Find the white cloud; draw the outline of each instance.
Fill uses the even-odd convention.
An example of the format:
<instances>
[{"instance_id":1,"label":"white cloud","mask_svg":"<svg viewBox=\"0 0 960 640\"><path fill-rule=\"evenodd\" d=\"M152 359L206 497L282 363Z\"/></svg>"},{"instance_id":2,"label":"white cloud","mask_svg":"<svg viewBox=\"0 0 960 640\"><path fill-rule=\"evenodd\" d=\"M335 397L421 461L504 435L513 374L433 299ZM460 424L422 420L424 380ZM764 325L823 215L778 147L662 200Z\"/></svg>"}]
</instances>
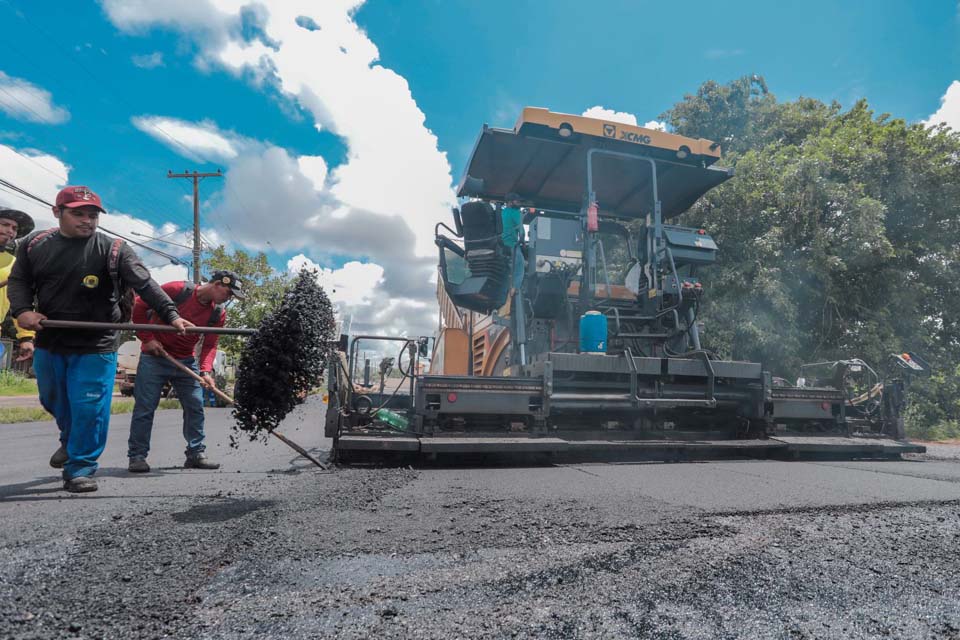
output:
<instances>
[{"instance_id":1,"label":"white cloud","mask_svg":"<svg viewBox=\"0 0 960 640\"><path fill-rule=\"evenodd\" d=\"M292 275L305 268L317 271L319 281L334 304L341 319L350 319L351 332L358 333L396 335L430 335L435 328L436 318L435 304L432 299L420 300L403 297L384 296L385 270L380 265L367 262L350 261L335 269L325 268L302 253L288 260L287 269Z\"/></svg>"},{"instance_id":2,"label":"white cloud","mask_svg":"<svg viewBox=\"0 0 960 640\"><path fill-rule=\"evenodd\" d=\"M20 149L0 144L0 167L3 167L3 179L49 202L54 202L57 193L65 184L70 169L64 162L52 155L29 149ZM55 219L50 208L33 200L13 194L5 189L0 189L0 205L24 211L33 217L38 228L46 228L55 225Z\"/></svg>"},{"instance_id":3,"label":"white cloud","mask_svg":"<svg viewBox=\"0 0 960 640\"><path fill-rule=\"evenodd\" d=\"M0 165L3 169L3 179L49 202L53 203L59 190L69 182L70 167L60 159L52 155L29 149L20 149L0 144ZM144 243L148 241L131 234L136 232L155 237L175 231L177 227L170 222L158 227L143 220L118 211L101 215L100 224L112 231ZM4 188L0 188L0 206L18 209L32 216L38 229L49 228L57 224L50 207L20 195L16 195ZM170 265L169 259L135 246L135 250L148 267ZM190 252L168 245L151 245L169 254L182 258Z\"/></svg>"},{"instance_id":4,"label":"white cloud","mask_svg":"<svg viewBox=\"0 0 960 640\"><path fill-rule=\"evenodd\" d=\"M131 58L132 63L139 68L150 69L164 66L164 62L163 53L159 51L152 52L154 53L139 55L133 55Z\"/></svg>"},{"instance_id":5,"label":"white cloud","mask_svg":"<svg viewBox=\"0 0 960 640\"><path fill-rule=\"evenodd\" d=\"M378 50L352 18L362 0L293 1L262 2L255 5L237 0L191 0L189 11L178 15L175 6L158 7L149 2L104 1L108 17L121 29L135 34L156 26L176 29L194 39L206 64L222 66L234 73L251 73L255 79L268 80L312 115L318 129L328 129L342 137L347 147L347 161L331 170L327 180L330 195L350 210L362 210L392 217L400 216L414 232L414 247L419 256L433 255L432 228L437 221L449 219L449 206L455 201L447 156L438 150L436 136L429 130L404 78L377 63ZM241 24L255 24L257 36L249 37L250 29L240 29ZM287 234L300 235L295 227L286 230Z\"/></svg>"},{"instance_id":6,"label":"white cloud","mask_svg":"<svg viewBox=\"0 0 960 640\"><path fill-rule=\"evenodd\" d=\"M303 254L298 254L289 260L287 264L288 271L295 274L304 268L317 271L318 280L330 297L331 301L348 307L357 306L368 306L375 300L374 289L383 282L384 269L380 265L355 261L348 262L338 269L323 268Z\"/></svg>"},{"instance_id":7,"label":"white cloud","mask_svg":"<svg viewBox=\"0 0 960 640\"><path fill-rule=\"evenodd\" d=\"M626 124L634 126L642 126L645 128L664 131L666 130L666 123L654 120L648 121L642 125L638 125L638 121L636 116L632 114L624 112L619 112L597 105L586 110L581 114L585 117L594 118Z\"/></svg>"},{"instance_id":8,"label":"white cloud","mask_svg":"<svg viewBox=\"0 0 960 640\"><path fill-rule=\"evenodd\" d=\"M314 181L302 173L298 161L290 156L286 150L272 146L249 148L230 163L226 175L222 202L216 211L216 218L229 221L231 232L242 243L261 250L271 247L279 251L301 248L322 240L306 227L307 220L319 214L324 206L323 198L316 190Z\"/></svg>"},{"instance_id":9,"label":"white cloud","mask_svg":"<svg viewBox=\"0 0 960 640\"><path fill-rule=\"evenodd\" d=\"M155 226L143 220L134 217L127 214L114 212L115 213L105 213L100 216L100 224L119 234L129 237L131 236L139 242L145 242L145 239L137 238L134 232L146 236L155 237L159 232Z\"/></svg>"},{"instance_id":10,"label":"white cloud","mask_svg":"<svg viewBox=\"0 0 960 640\"><path fill-rule=\"evenodd\" d=\"M377 289L376 296L383 301L398 298L425 302L433 300L435 292L431 279L436 269L436 253L420 257L413 252L416 241L413 231L403 218L345 206L328 191L316 191L315 177L305 175L301 169L301 158L294 159L286 150L265 145L258 150L248 149L231 163L226 174L224 196L215 218L230 222L230 235L246 246L257 249L304 250L315 263L326 264L348 258L370 265L365 273L371 279L375 269L381 274L373 284L369 279L361 281ZM345 296L356 295L351 292L341 292ZM350 280L346 286L359 280Z\"/></svg>"},{"instance_id":11,"label":"white cloud","mask_svg":"<svg viewBox=\"0 0 960 640\"><path fill-rule=\"evenodd\" d=\"M638 126L637 117L632 114L624 112L617 112L598 105L585 110L582 115L586 117L594 118L626 124L634 126Z\"/></svg>"},{"instance_id":12,"label":"white cloud","mask_svg":"<svg viewBox=\"0 0 960 640\"><path fill-rule=\"evenodd\" d=\"M922 123L927 126L934 126L942 123L947 125L956 131L960 131L960 80L954 80L949 86L940 100L940 108Z\"/></svg>"},{"instance_id":13,"label":"white cloud","mask_svg":"<svg viewBox=\"0 0 960 640\"><path fill-rule=\"evenodd\" d=\"M170 0L160 3L150 0L104 0L102 3L111 21L117 26L125 31L133 33L144 33L154 26L158 25L198 34L222 37L229 28L240 25L231 16L222 12L216 5L225 3L215 3L204 0ZM233 2L234 8L239 8L245 2Z\"/></svg>"},{"instance_id":14,"label":"white cloud","mask_svg":"<svg viewBox=\"0 0 960 640\"><path fill-rule=\"evenodd\" d=\"M169 282L190 280L190 275L186 267L181 265L175 265L167 263L167 264L151 267L150 270L151 275L155 281L161 284Z\"/></svg>"},{"instance_id":15,"label":"white cloud","mask_svg":"<svg viewBox=\"0 0 960 640\"><path fill-rule=\"evenodd\" d=\"M230 236L249 248L304 251L302 259L317 265L347 263L338 269L324 269L324 278L333 283L341 306L358 311L353 325L396 333L417 328L428 332L435 320L436 249L432 241L435 222L449 219L449 208L454 202L449 165L403 77L377 63L379 51L352 18L363 0L292 1L178 0L160 6L146 0L102 0L107 15L116 26L129 33L144 33L155 27L176 30L196 46L195 64L206 71L219 68L280 93L311 115L317 130L328 130L341 137L347 150L345 162L332 168L321 156L295 156L284 149L220 130L212 123L188 123L171 119L138 121L140 128L184 156L225 162L227 167L221 199L212 217L230 223ZM179 143L172 143L149 125L156 124Z\"/></svg>"},{"instance_id":16,"label":"white cloud","mask_svg":"<svg viewBox=\"0 0 960 640\"><path fill-rule=\"evenodd\" d=\"M25 80L10 76L0 70L0 111L5 112L8 116L22 121L35 122L46 124L60 124L70 119L70 113L64 108L53 104L50 92Z\"/></svg>"},{"instance_id":17,"label":"white cloud","mask_svg":"<svg viewBox=\"0 0 960 640\"><path fill-rule=\"evenodd\" d=\"M210 162L225 161L235 158L238 154L238 145L242 143L242 139L234 134L223 132L214 124L208 121L204 121L195 124L173 118L149 115L131 117L134 126L176 152L195 161L206 161Z\"/></svg>"},{"instance_id":18,"label":"white cloud","mask_svg":"<svg viewBox=\"0 0 960 640\"><path fill-rule=\"evenodd\" d=\"M328 165L322 156L300 156L297 160L300 172L310 180L316 191L324 191L328 174Z\"/></svg>"}]
</instances>

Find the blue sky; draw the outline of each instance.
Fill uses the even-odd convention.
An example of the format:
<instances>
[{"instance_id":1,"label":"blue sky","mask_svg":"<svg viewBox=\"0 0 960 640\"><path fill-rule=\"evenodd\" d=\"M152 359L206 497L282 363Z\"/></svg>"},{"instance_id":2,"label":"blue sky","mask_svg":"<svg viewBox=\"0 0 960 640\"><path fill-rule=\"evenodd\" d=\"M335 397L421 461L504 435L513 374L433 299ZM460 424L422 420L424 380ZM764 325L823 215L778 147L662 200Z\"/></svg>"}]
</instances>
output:
<instances>
[{"instance_id":1,"label":"blue sky","mask_svg":"<svg viewBox=\"0 0 960 640\"><path fill-rule=\"evenodd\" d=\"M446 219L451 192L482 123L511 126L521 106L534 105L577 114L596 106L635 115L641 124L653 119L708 78L724 82L748 73L761 73L781 100L809 96L847 106L864 96L877 111L919 122L933 115L960 126L960 65L960 15L956 1L658 3L620 0L595 0L591 3L488 0L326 0L322 2L207 0L0 1L0 35L5 45L0 74L0 176L51 200L63 179L93 187L116 215L109 223L127 232L174 233L168 238L183 243L191 214L188 182L165 178L167 170L224 168L227 178L202 183L204 234L214 243L267 251L276 267L319 265L339 304L379 330L416 332L435 322L429 230L437 219ZM0 190L0 202L27 209L48 225L43 211ZM152 258L159 278L177 277L178 270Z\"/></svg>"}]
</instances>

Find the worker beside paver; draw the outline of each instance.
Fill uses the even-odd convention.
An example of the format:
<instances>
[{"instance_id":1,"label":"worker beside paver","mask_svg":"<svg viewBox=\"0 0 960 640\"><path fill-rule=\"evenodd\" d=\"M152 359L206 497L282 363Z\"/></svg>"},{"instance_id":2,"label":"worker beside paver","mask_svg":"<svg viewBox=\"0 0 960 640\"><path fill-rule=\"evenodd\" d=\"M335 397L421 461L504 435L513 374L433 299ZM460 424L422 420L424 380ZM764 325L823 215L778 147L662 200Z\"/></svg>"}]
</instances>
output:
<instances>
[{"instance_id":1,"label":"worker beside paver","mask_svg":"<svg viewBox=\"0 0 960 640\"><path fill-rule=\"evenodd\" d=\"M43 328L41 322L45 319L118 323L124 319L123 302L126 290L131 289L147 300L162 319L182 332L192 324L180 317L173 302L150 276L149 272L132 249L120 240L114 240L97 231L99 216L104 210L99 196L85 186L68 186L61 190L52 209L60 226L30 234L20 245L8 285L8 293L13 315L24 329L37 331L34 365L41 405L54 416L60 431L61 445L51 458L51 467L63 468L64 488L71 492L96 491L98 487L93 475L98 467L97 461L106 444L117 358L117 332L110 330L79 330Z\"/></svg>"},{"instance_id":2,"label":"worker beside paver","mask_svg":"<svg viewBox=\"0 0 960 640\"><path fill-rule=\"evenodd\" d=\"M502 244L510 251L513 258L511 288L519 289L522 282L526 264L521 248L517 250L517 245L521 243L524 232L522 217L520 197L517 193L509 193L501 210L502 231L501 236Z\"/></svg>"},{"instance_id":3,"label":"worker beside paver","mask_svg":"<svg viewBox=\"0 0 960 640\"><path fill-rule=\"evenodd\" d=\"M15 262L16 240L22 238L32 232L35 227L35 223L31 216L21 211L13 209L0 209L0 247L4 248L0 252L0 287L4 287L0 297L0 322L4 319L10 307L9 298L7 294L6 285ZM24 329L14 320L16 332L16 337L19 343L19 355L16 361L27 361L33 356L35 332Z\"/></svg>"},{"instance_id":4,"label":"worker beside paver","mask_svg":"<svg viewBox=\"0 0 960 640\"><path fill-rule=\"evenodd\" d=\"M203 377L207 389L213 386L212 370L218 342L218 334L205 334L199 356L195 358L195 351L200 338L198 334L180 335L142 331L137 333L142 345L134 386L135 405L132 415L128 446L129 472L144 473L150 470L147 460L154 417L164 385L171 382L183 409L183 435L187 444L184 468L217 469L220 465L209 460L205 454L203 392L200 382L181 370L164 355L167 354ZM163 289L177 305L179 314L198 326L223 327L227 315L222 305L232 297L244 298L240 278L232 271L216 271L206 284L196 285L191 282L177 281L164 284ZM145 302L137 298L133 311L133 321L138 324L156 322Z\"/></svg>"}]
</instances>

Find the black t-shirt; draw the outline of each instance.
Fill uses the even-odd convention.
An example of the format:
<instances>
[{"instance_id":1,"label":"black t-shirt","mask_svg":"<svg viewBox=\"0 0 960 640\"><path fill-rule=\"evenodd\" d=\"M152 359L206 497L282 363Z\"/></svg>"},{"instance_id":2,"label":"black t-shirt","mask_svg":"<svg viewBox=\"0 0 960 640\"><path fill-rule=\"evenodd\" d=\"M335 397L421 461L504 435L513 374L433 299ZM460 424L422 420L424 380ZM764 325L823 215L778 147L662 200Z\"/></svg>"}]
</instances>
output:
<instances>
[{"instance_id":1,"label":"black t-shirt","mask_svg":"<svg viewBox=\"0 0 960 640\"><path fill-rule=\"evenodd\" d=\"M113 240L98 232L88 238L68 238L56 231L41 239L31 249L31 242L41 231L25 238L20 244L8 284L8 293L14 318L22 312L35 309L50 319L118 323L121 318L118 295L109 271L109 257ZM179 317L174 304L153 279L136 254L126 244L122 244L119 251L118 273L123 284L133 288L168 324ZM58 329L45 329L37 332L36 346L60 353L102 353L116 350L117 331Z\"/></svg>"}]
</instances>

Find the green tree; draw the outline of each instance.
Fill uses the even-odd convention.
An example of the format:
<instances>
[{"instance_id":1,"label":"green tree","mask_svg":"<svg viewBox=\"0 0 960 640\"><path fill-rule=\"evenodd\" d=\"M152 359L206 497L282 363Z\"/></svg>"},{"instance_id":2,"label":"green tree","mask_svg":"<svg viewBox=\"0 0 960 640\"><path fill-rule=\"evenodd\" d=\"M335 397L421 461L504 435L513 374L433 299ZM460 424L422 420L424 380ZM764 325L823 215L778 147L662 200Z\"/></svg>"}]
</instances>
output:
<instances>
[{"instance_id":1,"label":"green tree","mask_svg":"<svg viewBox=\"0 0 960 640\"><path fill-rule=\"evenodd\" d=\"M246 296L245 300L233 299L229 304L227 315L227 326L257 328L266 314L277 308L290 281L288 274L280 272L271 267L264 253L252 254L239 249L231 252L223 246L219 246L208 254L204 262L207 274L222 269L231 270L239 276ZM221 348L228 354L238 358L243 347L243 337L223 336L220 341Z\"/></svg>"},{"instance_id":2,"label":"green tree","mask_svg":"<svg viewBox=\"0 0 960 640\"><path fill-rule=\"evenodd\" d=\"M663 115L677 133L722 141L725 165L735 167L736 177L703 197L679 222L707 229L720 243L719 264L703 273L709 296L702 316L708 328L704 341L726 356L761 361L775 374L794 378L800 363L858 356L882 366L891 352L914 350L930 357L938 375L915 385L909 421L914 433L950 434L960 431L960 407L956 397L960 384L960 248L960 135L944 127L929 128L873 112L863 99L845 112L837 105L806 98L780 104L760 76L748 76L724 85L709 81Z\"/></svg>"}]
</instances>

